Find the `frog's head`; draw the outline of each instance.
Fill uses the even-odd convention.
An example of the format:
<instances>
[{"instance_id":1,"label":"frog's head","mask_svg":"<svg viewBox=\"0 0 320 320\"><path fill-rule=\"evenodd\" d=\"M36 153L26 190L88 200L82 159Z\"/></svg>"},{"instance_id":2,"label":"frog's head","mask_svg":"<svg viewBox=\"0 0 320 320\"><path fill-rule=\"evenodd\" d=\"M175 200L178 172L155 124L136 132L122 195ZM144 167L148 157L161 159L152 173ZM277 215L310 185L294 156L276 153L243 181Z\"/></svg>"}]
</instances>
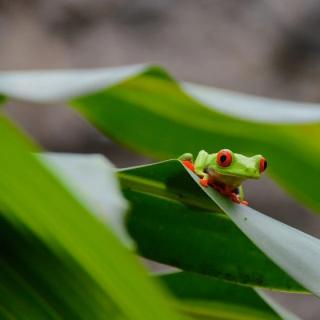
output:
<instances>
[{"instance_id":1,"label":"frog's head","mask_svg":"<svg viewBox=\"0 0 320 320\"><path fill-rule=\"evenodd\" d=\"M212 161L209 166L220 176L225 176L237 178L241 180L250 179L258 179L263 171L265 171L267 167L267 162L265 158L261 155L256 155L251 157L247 157L243 155L235 153L228 149L224 149L213 155Z\"/></svg>"}]
</instances>

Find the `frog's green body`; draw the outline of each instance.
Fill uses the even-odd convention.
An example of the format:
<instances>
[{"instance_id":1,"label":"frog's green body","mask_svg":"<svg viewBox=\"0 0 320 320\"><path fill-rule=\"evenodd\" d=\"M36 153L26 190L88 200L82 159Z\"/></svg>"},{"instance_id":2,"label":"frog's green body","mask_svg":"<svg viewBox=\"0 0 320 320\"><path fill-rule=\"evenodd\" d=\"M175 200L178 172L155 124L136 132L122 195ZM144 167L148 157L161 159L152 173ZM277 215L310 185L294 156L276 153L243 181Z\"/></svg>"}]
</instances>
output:
<instances>
[{"instance_id":1,"label":"frog's green body","mask_svg":"<svg viewBox=\"0 0 320 320\"><path fill-rule=\"evenodd\" d=\"M258 179L267 166L267 162L261 155L257 155L250 157L245 156L241 154L237 154L227 149L224 149L216 153L209 154L203 150L199 152L194 162L193 161L193 155L187 152L178 158L182 161L201 178L200 183L204 186L210 185L222 193L228 196L236 202L243 202L243 196L242 184L245 179ZM187 164L192 163L192 167Z\"/></svg>"}]
</instances>

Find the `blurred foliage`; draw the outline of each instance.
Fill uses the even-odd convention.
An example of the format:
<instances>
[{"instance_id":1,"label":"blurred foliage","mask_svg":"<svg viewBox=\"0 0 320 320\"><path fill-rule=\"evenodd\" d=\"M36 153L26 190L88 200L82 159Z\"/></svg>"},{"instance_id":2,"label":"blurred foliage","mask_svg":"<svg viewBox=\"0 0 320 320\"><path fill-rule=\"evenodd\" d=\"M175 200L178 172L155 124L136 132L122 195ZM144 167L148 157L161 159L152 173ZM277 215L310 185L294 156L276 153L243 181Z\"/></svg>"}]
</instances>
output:
<instances>
[{"instance_id":1,"label":"blurred foliage","mask_svg":"<svg viewBox=\"0 0 320 320\"><path fill-rule=\"evenodd\" d=\"M259 286L278 290L310 292L318 295L320 246L318 240L249 208L233 204L214 190L200 187L197 177L175 160L140 167L124 169L118 172L124 193L132 206L127 219L128 230L137 243L139 252L147 257L198 273L193 275L185 273L163 277L162 281L176 297L172 298L162 286L149 279L131 252L121 245L108 228L95 218L30 152L38 149L2 116L0 123L0 145L3 152L0 158L0 216L3 221L5 243L3 267L12 281L5 283L13 297L27 294L31 300L24 301L23 310L34 309L34 319L48 313L51 318L64 317L65 313L75 318L86 319L89 313L93 318L132 319L218 318L225 319L298 319L293 315L283 312L267 298L267 302L279 316L272 311L251 287ZM316 209L320 209L320 202L313 178L319 175L320 148L316 141L320 131L319 123L313 121L291 124L270 123L239 119L208 107L191 98L173 78L160 68L147 66L142 73L133 74L133 69L111 70L96 73L105 77L102 84L95 78L95 71L82 79L80 73L59 73L4 74L0 76L0 90L8 100L12 97L40 103L64 100L81 113L94 125L113 139L144 154L159 158L175 157L186 151L195 153L200 149L215 150L227 147L246 154L262 153L271 160L271 176L301 201ZM4 314L17 312L16 317L20 316L20 309L12 310L15 303L10 299L3 304ZM311 148L313 157L304 157ZM24 287L24 280L33 288ZM46 90L39 90L49 83Z\"/></svg>"},{"instance_id":2,"label":"blurred foliage","mask_svg":"<svg viewBox=\"0 0 320 320\"><path fill-rule=\"evenodd\" d=\"M92 318L101 319L179 319L170 309L164 293L148 280L144 269L128 250L124 248L110 231L79 203L75 199L48 170L29 152L37 150L15 127L1 115L0 122L0 146L2 151L0 159L0 186L1 234L2 256L0 265L3 272L7 270L8 278L5 277L6 273L1 273L5 278L0 287L3 293L8 292L9 296L1 300L1 311L6 318L23 319L27 313L31 319L54 319L61 318L84 319ZM18 298L22 299L21 305Z\"/></svg>"}]
</instances>

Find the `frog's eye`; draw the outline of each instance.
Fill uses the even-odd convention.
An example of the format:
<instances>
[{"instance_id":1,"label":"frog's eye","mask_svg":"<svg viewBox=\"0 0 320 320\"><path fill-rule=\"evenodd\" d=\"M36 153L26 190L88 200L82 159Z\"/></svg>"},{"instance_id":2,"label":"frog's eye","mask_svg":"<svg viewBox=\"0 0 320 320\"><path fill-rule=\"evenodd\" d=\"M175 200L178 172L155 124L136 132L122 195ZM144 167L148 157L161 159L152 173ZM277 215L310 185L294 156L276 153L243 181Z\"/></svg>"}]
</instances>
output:
<instances>
[{"instance_id":1,"label":"frog's eye","mask_svg":"<svg viewBox=\"0 0 320 320\"><path fill-rule=\"evenodd\" d=\"M261 173L265 171L267 167L267 160L263 157L262 156L260 160L260 164L259 168Z\"/></svg>"},{"instance_id":2,"label":"frog's eye","mask_svg":"<svg viewBox=\"0 0 320 320\"><path fill-rule=\"evenodd\" d=\"M220 150L217 155L217 160L216 160L218 165L222 167L227 167L231 165L232 161L232 153L231 151L227 149L222 149L224 150Z\"/></svg>"}]
</instances>

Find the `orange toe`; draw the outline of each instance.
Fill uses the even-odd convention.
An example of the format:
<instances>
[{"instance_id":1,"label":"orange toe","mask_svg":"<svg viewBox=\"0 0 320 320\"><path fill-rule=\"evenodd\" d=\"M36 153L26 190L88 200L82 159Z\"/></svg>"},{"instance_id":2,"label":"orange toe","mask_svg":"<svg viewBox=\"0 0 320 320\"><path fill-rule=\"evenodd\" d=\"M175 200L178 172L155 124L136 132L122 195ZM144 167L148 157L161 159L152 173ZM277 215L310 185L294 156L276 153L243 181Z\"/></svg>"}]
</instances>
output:
<instances>
[{"instance_id":1,"label":"orange toe","mask_svg":"<svg viewBox=\"0 0 320 320\"><path fill-rule=\"evenodd\" d=\"M202 178L200 180L200 184L205 187L208 187L208 181L209 183L208 179Z\"/></svg>"}]
</instances>

